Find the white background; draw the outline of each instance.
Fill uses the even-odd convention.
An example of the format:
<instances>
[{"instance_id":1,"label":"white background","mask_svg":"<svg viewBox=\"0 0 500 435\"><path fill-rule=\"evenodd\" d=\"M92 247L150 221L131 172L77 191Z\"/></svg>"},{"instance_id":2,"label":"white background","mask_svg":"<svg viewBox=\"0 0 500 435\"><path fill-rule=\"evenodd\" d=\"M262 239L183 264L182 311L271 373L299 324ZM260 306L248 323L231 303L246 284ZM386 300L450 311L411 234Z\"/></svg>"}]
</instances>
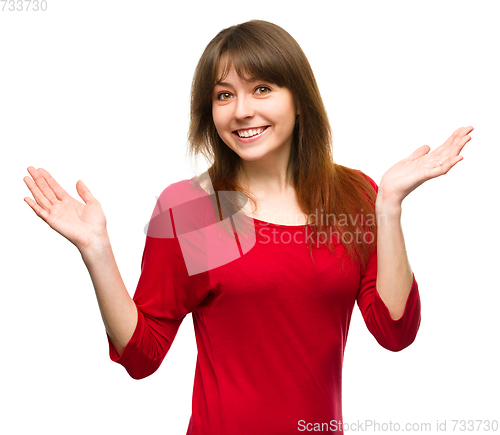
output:
<instances>
[{"instance_id":1,"label":"white background","mask_svg":"<svg viewBox=\"0 0 500 435\"><path fill-rule=\"evenodd\" d=\"M171 183L192 177L197 171L186 158L190 84L196 63L208 42L223 28L252 19L264 19L282 26L299 42L313 67L334 133L334 161L364 171L378 183L386 170L424 144L437 148L460 126L476 127L462 153L465 159L444 176L429 181L408 196L403 203L403 227L410 261L419 285L422 305L422 323L414 344L397 354L381 347L366 329L357 305L354 310L343 368L343 422L369 421L401 423L448 421L447 430L452 432L452 419L499 419L499 284L492 278L498 267L498 123L500 119L499 14L497 1L297 1L206 2L124 1L48 1L47 12L0 12L0 139L2 154L2 310L1 407L0 432L7 434L127 434L148 433L185 434L190 416L196 349L191 314L186 317L171 349L158 372L138 382L109 359L107 340L90 277L77 249L38 217L22 199L31 194L23 181L28 166L43 167L76 199L76 181L81 178L104 207L115 257L129 293L133 295L138 280L145 237L143 230L160 192ZM200 158L197 173L207 168Z\"/></svg>"}]
</instances>

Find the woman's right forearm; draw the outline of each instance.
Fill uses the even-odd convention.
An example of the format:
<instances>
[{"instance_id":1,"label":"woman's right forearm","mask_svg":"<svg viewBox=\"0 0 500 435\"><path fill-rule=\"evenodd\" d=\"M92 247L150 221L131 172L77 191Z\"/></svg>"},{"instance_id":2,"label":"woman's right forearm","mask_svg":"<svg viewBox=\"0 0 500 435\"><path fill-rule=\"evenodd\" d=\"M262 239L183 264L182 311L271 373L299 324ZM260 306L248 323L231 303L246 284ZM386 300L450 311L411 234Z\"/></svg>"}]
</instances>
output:
<instances>
[{"instance_id":1,"label":"woman's right forearm","mask_svg":"<svg viewBox=\"0 0 500 435\"><path fill-rule=\"evenodd\" d=\"M84 262L89 272L96 294L99 307L106 331L112 344L120 356L134 332L137 324L137 309L124 284L114 257L108 235L106 234L90 246L80 250Z\"/></svg>"}]
</instances>

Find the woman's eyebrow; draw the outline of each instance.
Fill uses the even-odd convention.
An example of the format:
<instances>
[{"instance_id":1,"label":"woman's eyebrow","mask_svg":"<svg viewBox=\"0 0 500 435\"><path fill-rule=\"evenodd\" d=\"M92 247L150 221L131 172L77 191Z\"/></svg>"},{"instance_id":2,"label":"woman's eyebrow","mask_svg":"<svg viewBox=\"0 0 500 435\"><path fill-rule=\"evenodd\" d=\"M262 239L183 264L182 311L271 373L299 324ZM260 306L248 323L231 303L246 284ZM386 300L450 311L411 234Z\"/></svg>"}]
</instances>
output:
<instances>
[{"instance_id":1,"label":"woman's eyebrow","mask_svg":"<svg viewBox=\"0 0 500 435\"><path fill-rule=\"evenodd\" d=\"M233 86L229 83L223 82L216 82L214 86L224 86L222 87L227 86L225 87L229 86Z\"/></svg>"},{"instance_id":2,"label":"woman's eyebrow","mask_svg":"<svg viewBox=\"0 0 500 435\"><path fill-rule=\"evenodd\" d=\"M244 83L251 84L258 81L262 81L271 82L268 80L263 79L256 77L251 77L253 78L243 79ZM216 82L214 86L226 86L230 87L234 86L230 83L218 81L219 82Z\"/></svg>"}]
</instances>

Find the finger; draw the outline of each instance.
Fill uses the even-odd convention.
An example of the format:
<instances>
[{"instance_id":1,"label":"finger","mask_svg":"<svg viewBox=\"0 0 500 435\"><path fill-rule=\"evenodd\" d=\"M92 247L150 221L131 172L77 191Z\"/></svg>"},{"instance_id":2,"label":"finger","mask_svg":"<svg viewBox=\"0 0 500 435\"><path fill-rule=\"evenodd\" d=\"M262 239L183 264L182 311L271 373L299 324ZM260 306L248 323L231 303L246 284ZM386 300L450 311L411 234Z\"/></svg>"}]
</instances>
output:
<instances>
[{"instance_id":1,"label":"finger","mask_svg":"<svg viewBox=\"0 0 500 435\"><path fill-rule=\"evenodd\" d=\"M435 167L431 169L432 177L433 178L442 175L446 174L448 171L460 161L463 160L463 156L453 156L449 158L444 158L443 156L441 161L436 163Z\"/></svg>"},{"instance_id":2,"label":"finger","mask_svg":"<svg viewBox=\"0 0 500 435\"><path fill-rule=\"evenodd\" d=\"M462 144L461 142L466 138L467 138L466 142L472 138L468 135L475 129L471 126L467 127L464 127L463 131L459 134L455 140L455 144Z\"/></svg>"},{"instance_id":3,"label":"finger","mask_svg":"<svg viewBox=\"0 0 500 435\"><path fill-rule=\"evenodd\" d=\"M455 139L460 133L460 131L464 128L462 127L459 128L453 132L453 133L445 142L442 146L443 147L452 143Z\"/></svg>"},{"instance_id":4,"label":"finger","mask_svg":"<svg viewBox=\"0 0 500 435\"><path fill-rule=\"evenodd\" d=\"M25 196L24 200L34 211L39 217L45 221L46 221L49 215L45 210L40 207L37 203L30 198Z\"/></svg>"},{"instance_id":5,"label":"finger","mask_svg":"<svg viewBox=\"0 0 500 435\"><path fill-rule=\"evenodd\" d=\"M446 165L444 173L446 174L448 171L464 158L463 156L455 156L450 158Z\"/></svg>"},{"instance_id":6,"label":"finger","mask_svg":"<svg viewBox=\"0 0 500 435\"><path fill-rule=\"evenodd\" d=\"M440 147L436 148L436 150L435 151L444 149L445 148L449 147L453 143L460 133L460 131L464 128L462 127L461 127L454 132Z\"/></svg>"},{"instance_id":7,"label":"finger","mask_svg":"<svg viewBox=\"0 0 500 435\"><path fill-rule=\"evenodd\" d=\"M434 151L439 153L446 150L454 148L460 141L464 135L473 130L473 129L472 125L468 127L462 127L457 129L441 146L437 147Z\"/></svg>"},{"instance_id":8,"label":"finger","mask_svg":"<svg viewBox=\"0 0 500 435\"><path fill-rule=\"evenodd\" d=\"M27 169L31 174L34 181L43 195L45 196L51 205L55 204L58 200L51 188L48 185L40 171L35 169L31 167ZM32 172L28 169L32 168Z\"/></svg>"},{"instance_id":9,"label":"finger","mask_svg":"<svg viewBox=\"0 0 500 435\"><path fill-rule=\"evenodd\" d=\"M458 156L468 141L469 141L473 138L466 133L463 137L462 134L472 131L472 127L467 127L455 140L453 144L451 145L449 149L440 151L440 155L445 158L449 157L452 158Z\"/></svg>"},{"instance_id":10,"label":"finger","mask_svg":"<svg viewBox=\"0 0 500 435\"><path fill-rule=\"evenodd\" d=\"M455 145L453 152L454 155L458 155L462 150L466 144L468 142L473 138L467 134L466 136L462 137L460 141Z\"/></svg>"},{"instance_id":11,"label":"finger","mask_svg":"<svg viewBox=\"0 0 500 435\"><path fill-rule=\"evenodd\" d=\"M465 127L461 128L455 137L453 141L453 147L460 143L462 139L470 133L473 129L472 125L467 127Z\"/></svg>"},{"instance_id":12,"label":"finger","mask_svg":"<svg viewBox=\"0 0 500 435\"><path fill-rule=\"evenodd\" d=\"M93 201L97 201L91 193L89 189L87 187L82 180L78 180L78 181L76 185L77 191L80 196L84 201L86 204Z\"/></svg>"},{"instance_id":13,"label":"finger","mask_svg":"<svg viewBox=\"0 0 500 435\"><path fill-rule=\"evenodd\" d=\"M39 172L42 174L45 179L45 180L50 188L55 194L58 200L62 200L68 194L46 170L42 168L38 168Z\"/></svg>"},{"instance_id":14,"label":"finger","mask_svg":"<svg viewBox=\"0 0 500 435\"><path fill-rule=\"evenodd\" d=\"M411 161L421 157L429 152L431 148L427 145L423 145L417 149L405 160L410 161Z\"/></svg>"},{"instance_id":15,"label":"finger","mask_svg":"<svg viewBox=\"0 0 500 435\"><path fill-rule=\"evenodd\" d=\"M23 178L23 180L33 195L38 205L42 207L45 210L49 210L51 206L51 204L50 203L30 177L27 176ZM29 167L27 171L30 171Z\"/></svg>"}]
</instances>

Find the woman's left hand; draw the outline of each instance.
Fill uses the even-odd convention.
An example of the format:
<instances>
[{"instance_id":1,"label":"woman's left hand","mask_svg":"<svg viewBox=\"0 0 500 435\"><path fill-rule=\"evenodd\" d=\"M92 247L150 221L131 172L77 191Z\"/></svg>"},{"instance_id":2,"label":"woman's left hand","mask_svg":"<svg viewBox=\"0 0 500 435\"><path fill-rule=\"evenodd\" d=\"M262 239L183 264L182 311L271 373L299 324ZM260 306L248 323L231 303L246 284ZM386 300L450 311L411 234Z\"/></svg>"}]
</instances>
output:
<instances>
[{"instance_id":1,"label":"woman's left hand","mask_svg":"<svg viewBox=\"0 0 500 435\"><path fill-rule=\"evenodd\" d=\"M377 200L396 205L400 205L404 198L411 192L426 181L433 178L446 174L453 166L464 158L459 155L465 144L472 138L468 135L474 128L470 126L457 129L444 144L440 146L430 153L429 152L431 148L427 145L420 147L409 156L392 166L383 176L379 186L378 196Z\"/></svg>"}]
</instances>

